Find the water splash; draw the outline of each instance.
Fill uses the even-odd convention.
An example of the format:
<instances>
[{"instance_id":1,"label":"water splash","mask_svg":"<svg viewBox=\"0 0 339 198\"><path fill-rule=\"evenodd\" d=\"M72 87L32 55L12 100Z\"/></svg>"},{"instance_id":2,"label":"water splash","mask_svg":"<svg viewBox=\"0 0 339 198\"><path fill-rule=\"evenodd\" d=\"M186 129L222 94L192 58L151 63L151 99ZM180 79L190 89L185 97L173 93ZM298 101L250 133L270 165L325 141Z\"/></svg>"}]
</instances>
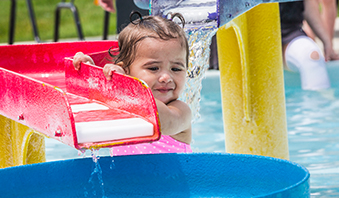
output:
<instances>
[{"instance_id":1,"label":"water splash","mask_svg":"<svg viewBox=\"0 0 339 198\"><path fill-rule=\"evenodd\" d=\"M112 162L110 166L111 171L114 167L115 169L115 165L113 157L114 156L113 149L112 147L110 150L110 155L112 158Z\"/></svg>"},{"instance_id":2,"label":"water splash","mask_svg":"<svg viewBox=\"0 0 339 198\"><path fill-rule=\"evenodd\" d=\"M205 75L206 70L209 68L210 46L212 38L216 33L218 25L217 21L218 17L217 7L218 1L216 0L153 0L151 3L151 7L150 11L151 15L157 15L165 17L171 13L179 13L185 18L185 29L186 35L190 49L188 72L188 79L187 79L184 92L180 95L179 99L185 102L190 106L192 113L192 121L195 122L200 117L199 113L200 107L200 92L202 87L201 82ZM176 22L180 25L181 21L175 18L172 20Z\"/></svg>"},{"instance_id":3,"label":"water splash","mask_svg":"<svg viewBox=\"0 0 339 198\"><path fill-rule=\"evenodd\" d=\"M199 112L200 108L200 92L202 87L201 82L205 75L205 74L209 67L210 47L211 41L217 30L217 27L215 23L211 23L204 26L198 27L190 27L185 30L188 41L190 48L189 62L188 69L188 78L186 82L185 89L179 98L181 100L185 102L190 106L192 113L192 118L193 122L197 120L200 116Z\"/></svg>"},{"instance_id":4,"label":"water splash","mask_svg":"<svg viewBox=\"0 0 339 198\"><path fill-rule=\"evenodd\" d=\"M105 196L104 184L102 176L102 171L99 161L100 158L98 154L99 150L95 150L93 149L91 150L91 154L94 164L94 168L89 179L88 184L90 184L90 188L88 190L85 185L84 190L85 190L84 195L86 197L99 197L101 193L101 197L103 198L107 198L107 196ZM97 190L100 189L101 191L101 192Z\"/></svg>"},{"instance_id":5,"label":"water splash","mask_svg":"<svg viewBox=\"0 0 339 198\"><path fill-rule=\"evenodd\" d=\"M78 151L78 156L82 156L84 159L86 156L86 149L81 149L79 150Z\"/></svg>"}]
</instances>

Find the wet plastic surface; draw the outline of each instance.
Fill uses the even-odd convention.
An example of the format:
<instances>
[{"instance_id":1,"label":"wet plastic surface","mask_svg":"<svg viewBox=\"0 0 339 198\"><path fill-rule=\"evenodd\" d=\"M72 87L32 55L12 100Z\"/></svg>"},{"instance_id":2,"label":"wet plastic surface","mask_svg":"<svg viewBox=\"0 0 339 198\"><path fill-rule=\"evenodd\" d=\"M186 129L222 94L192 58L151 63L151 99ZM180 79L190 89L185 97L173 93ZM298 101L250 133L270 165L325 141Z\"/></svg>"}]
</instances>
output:
<instances>
[{"instance_id":1,"label":"wet plastic surface","mask_svg":"<svg viewBox=\"0 0 339 198\"><path fill-rule=\"evenodd\" d=\"M122 156L118 157L101 157L96 165L91 158L52 162L8 168L0 170L0 193L2 197L111 197L287 197L300 198L309 197L309 173L304 167L292 162L269 157L233 154L153 154L149 155ZM14 175L20 175L20 179L15 179Z\"/></svg>"},{"instance_id":2,"label":"wet plastic surface","mask_svg":"<svg viewBox=\"0 0 339 198\"><path fill-rule=\"evenodd\" d=\"M89 42L55 43L24 45L0 46L0 54L4 57L0 61L0 114L25 125L47 136L58 140L77 149L107 147L118 145L154 141L160 137L159 124L155 102L150 89L138 79L114 73L112 81L107 81L104 76L101 67L110 60L107 52L109 48L118 46L117 41L93 41ZM125 118L141 118L148 122L153 124L154 132L151 136L109 140L92 143L78 143L75 124L81 122L88 122L102 120L112 120ZM79 51L92 56L98 66L82 64L81 70L77 71L73 68L71 57ZM96 109L72 112L72 105L86 104L93 103L108 107L105 109Z\"/></svg>"}]
</instances>

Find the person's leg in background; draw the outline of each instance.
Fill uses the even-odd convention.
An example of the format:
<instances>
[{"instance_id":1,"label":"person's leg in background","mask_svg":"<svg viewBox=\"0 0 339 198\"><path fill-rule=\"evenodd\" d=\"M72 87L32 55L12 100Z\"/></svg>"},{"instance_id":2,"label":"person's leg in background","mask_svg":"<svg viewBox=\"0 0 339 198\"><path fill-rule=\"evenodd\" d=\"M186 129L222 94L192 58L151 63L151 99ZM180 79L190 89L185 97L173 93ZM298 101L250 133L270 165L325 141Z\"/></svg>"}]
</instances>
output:
<instances>
[{"instance_id":1,"label":"person's leg in background","mask_svg":"<svg viewBox=\"0 0 339 198\"><path fill-rule=\"evenodd\" d=\"M328 74L324 57L318 45L310 38L306 36L299 36L291 41L288 45L284 47L284 52L283 57L285 61L286 66L289 70L300 73L301 83L302 89L307 90L316 90L325 89L330 87L330 82Z\"/></svg>"},{"instance_id":2,"label":"person's leg in background","mask_svg":"<svg viewBox=\"0 0 339 198\"><path fill-rule=\"evenodd\" d=\"M333 0L318 0L319 4L319 12L321 12L321 19L331 39L333 39L334 35L335 22L337 15L337 2L339 1ZM315 40L316 36L312 30L309 26L305 20L303 24L303 29L309 37Z\"/></svg>"}]
</instances>

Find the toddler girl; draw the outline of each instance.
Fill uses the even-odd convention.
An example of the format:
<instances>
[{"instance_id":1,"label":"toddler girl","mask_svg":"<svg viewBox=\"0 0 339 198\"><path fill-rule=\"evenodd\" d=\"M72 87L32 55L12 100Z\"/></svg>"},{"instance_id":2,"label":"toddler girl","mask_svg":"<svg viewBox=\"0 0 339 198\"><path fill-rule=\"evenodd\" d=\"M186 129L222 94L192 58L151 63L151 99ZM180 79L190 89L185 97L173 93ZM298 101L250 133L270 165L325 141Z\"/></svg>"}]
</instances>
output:
<instances>
[{"instance_id":1,"label":"toddler girl","mask_svg":"<svg viewBox=\"0 0 339 198\"><path fill-rule=\"evenodd\" d=\"M160 140L152 143L145 143L132 145L112 147L113 155L147 154L150 153L167 153L192 152L190 146L191 138L191 111L187 104L177 99L184 89L186 78L189 52L187 39L182 28L171 20L163 18L159 16L147 16L142 18L139 14L140 18L133 21L126 27L121 32L118 37L119 51L114 64L106 64L103 69L104 74L109 81L111 79L113 72L116 72L136 77L144 81L151 89L156 102L160 120L161 132L162 134ZM94 64L93 60L79 51L74 57L74 67L79 70L81 62L88 62ZM184 23L183 17L179 14L174 14L172 18L177 17Z\"/></svg>"}]
</instances>

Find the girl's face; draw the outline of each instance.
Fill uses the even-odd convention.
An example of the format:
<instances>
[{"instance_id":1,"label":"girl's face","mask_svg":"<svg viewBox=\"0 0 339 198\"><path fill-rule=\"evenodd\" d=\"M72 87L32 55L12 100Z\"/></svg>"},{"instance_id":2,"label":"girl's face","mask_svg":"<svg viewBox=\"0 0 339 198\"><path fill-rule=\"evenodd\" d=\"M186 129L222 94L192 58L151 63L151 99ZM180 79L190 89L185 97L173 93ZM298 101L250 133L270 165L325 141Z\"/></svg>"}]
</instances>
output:
<instances>
[{"instance_id":1,"label":"girl's face","mask_svg":"<svg viewBox=\"0 0 339 198\"><path fill-rule=\"evenodd\" d=\"M153 38L146 38L141 41L137 47L135 59L131 65L127 69L127 74L138 78L146 82L149 87L150 87L155 98L167 104L172 101L177 99L181 93L183 91L186 79L186 51L179 39L175 39L165 40Z\"/></svg>"}]
</instances>

